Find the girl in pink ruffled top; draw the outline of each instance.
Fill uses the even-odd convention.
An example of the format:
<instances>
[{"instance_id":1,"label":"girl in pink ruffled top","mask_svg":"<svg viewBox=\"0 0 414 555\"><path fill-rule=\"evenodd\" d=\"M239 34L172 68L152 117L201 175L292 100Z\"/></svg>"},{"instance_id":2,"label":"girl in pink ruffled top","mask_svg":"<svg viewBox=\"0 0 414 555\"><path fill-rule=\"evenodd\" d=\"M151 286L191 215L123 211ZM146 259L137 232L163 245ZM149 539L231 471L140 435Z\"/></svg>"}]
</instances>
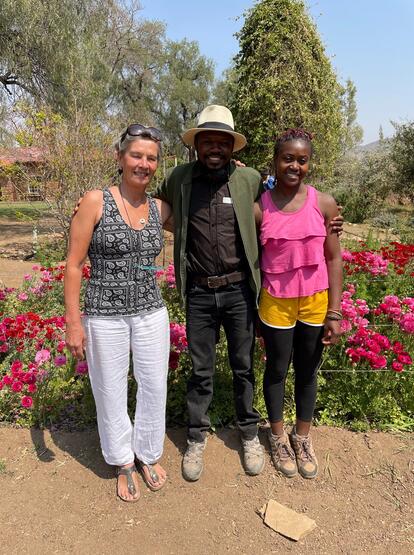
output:
<instances>
[{"instance_id":1,"label":"girl in pink ruffled top","mask_svg":"<svg viewBox=\"0 0 414 555\"><path fill-rule=\"evenodd\" d=\"M270 442L274 466L286 476L293 477L298 471L305 478L313 478L317 475L318 465L309 433L316 401L317 373L324 345L336 344L340 335L342 276L342 260L337 233L331 231L328 224L338 213L336 202L330 195L318 191L303 181L308 172L312 151L312 134L302 129L289 129L276 140L274 155L276 185L274 189L266 191L255 205L256 222L260 230L262 285L259 307L259 314L266 351L266 366L263 385L265 400L271 427ZM291 359L295 372L296 423L290 435L284 431L283 410L285 379Z\"/></svg>"}]
</instances>

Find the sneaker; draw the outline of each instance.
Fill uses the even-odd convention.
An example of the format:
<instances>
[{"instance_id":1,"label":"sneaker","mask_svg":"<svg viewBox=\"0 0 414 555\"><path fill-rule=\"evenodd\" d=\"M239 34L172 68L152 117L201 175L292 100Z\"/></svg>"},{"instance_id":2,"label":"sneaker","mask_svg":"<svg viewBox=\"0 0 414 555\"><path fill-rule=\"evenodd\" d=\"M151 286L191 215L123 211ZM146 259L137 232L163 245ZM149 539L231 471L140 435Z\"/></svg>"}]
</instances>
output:
<instances>
[{"instance_id":1,"label":"sneaker","mask_svg":"<svg viewBox=\"0 0 414 555\"><path fill-rule=\"evenodd\" d=\"M318 464L312 444L312 441L310 435L305 436L297 435L295 428L290 435L290 442L292 447L295 452L298 470L302 477L309 479L315 478L318 472Z\"/></svg>"},{"instance_id":2,"label":"sneaker","mask_svg":"<svg viewBox=\"0 0 414 555\"><path fill-rule=\"evenodd\" d=\"M269 439L271 450L271 455L273 463L276 469L277 470L287 477L294 477L297 473L297 467L295 454L289 442L289 437L285 432L283 436L273 435L271 431L269 433Z\"/></svg>"},{"instance_id":3,"label":"sneaker","mask_svg":"<svg viewBox=\"0 0 414 555\"><path fill-rule=\"evenodd\" d=\"M247 474L252 475L258 475L263 470L265 463L263 446L260 443L258 436L250 440L242 440L243 452L243 457L244 467Z\"/></svg>"},{"instance_id":4,"label":"sneaker","mask_svg":"<svg viewBox=\"0 0 414 555\"><path fill-rule=\"evenodd\" d=\"M200 477L203 470L203 456L207 441L207 437L203 442L198 442L191 440L187 440L188 446L183 458L182 465L182 473L184 478L189 481L197 481Z\"/></svg>"}]
</instances>

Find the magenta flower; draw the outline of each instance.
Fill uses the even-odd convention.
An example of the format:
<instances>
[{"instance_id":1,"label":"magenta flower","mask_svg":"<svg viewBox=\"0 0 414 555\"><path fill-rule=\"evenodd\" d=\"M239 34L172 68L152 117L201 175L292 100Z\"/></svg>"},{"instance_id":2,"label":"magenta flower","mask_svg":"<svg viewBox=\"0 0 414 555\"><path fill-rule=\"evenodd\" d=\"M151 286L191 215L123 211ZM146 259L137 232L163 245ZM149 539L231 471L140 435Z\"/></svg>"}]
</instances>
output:
<instances>
[{"instance_id":1,"label":"magenta flower","mask_svg":"<svg viewBox=\"0 0 414 555\"><path fill-rule=\"evenodd\" d=\"M37 387L36 384L32 383L30 385L29 383L27 390L31 393L35 393L37 391Z\"/></svg>"},{"instance_id":2,"label":"magenta flower","mask_svg":"<svg viewBox=\"0 0 414 555\"><path fill-rule=\"evenodd\" d=\"M78 374L85 374L88 372L88 368L87 361L85 360L78 362L75 368L75 372Z\"/></svg>"},{"instance_id":3,"label":"magenta flower","mask_svg":"<svg viewBox=\"0 0 414 555\"><path fill-rule=\"evenodd\" d=\"M66 356L64 355L59 355L54 358L54 364L58 367L62 366L66 364Z\"/></svg>"}]
</instances>

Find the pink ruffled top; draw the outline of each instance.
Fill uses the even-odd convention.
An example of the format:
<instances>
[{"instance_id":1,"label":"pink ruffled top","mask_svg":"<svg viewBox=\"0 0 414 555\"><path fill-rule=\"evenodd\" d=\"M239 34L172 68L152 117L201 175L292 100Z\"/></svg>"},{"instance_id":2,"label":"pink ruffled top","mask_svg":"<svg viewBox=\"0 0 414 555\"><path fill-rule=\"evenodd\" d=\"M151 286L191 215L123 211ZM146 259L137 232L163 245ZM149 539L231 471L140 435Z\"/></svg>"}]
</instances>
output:
<instances>
[{"instance_id":1,"label":"pink ruffled top","mask_svg":"<svg viewBox=\"0 0 414 555\"><path fill-rule=\"evenodd\" d=\"M327 289L329 285L327 269L324 253L324 242L327 235L323 216L319 208L316 189L308 185L306 199L303 205L299 210L292 212L285 212L277 208L271 197L271 191L267 191L262 195L260 200L262 208L262 223L260 233L260 241L262 246L261 259L262 282L265 289L274 297L293 298L313 295L314 293Z\"/></svg>"}]
</instances>

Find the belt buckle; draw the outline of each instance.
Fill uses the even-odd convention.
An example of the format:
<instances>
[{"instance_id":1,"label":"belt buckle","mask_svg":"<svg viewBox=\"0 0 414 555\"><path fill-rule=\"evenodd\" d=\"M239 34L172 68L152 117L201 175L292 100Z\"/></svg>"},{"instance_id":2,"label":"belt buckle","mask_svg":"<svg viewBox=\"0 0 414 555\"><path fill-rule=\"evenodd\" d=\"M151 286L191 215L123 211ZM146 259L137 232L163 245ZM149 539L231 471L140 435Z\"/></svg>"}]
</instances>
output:
<instances>
[{"instance_id":1,"label":"belt buckle","mask_svg":"<svg viewBox=\"0 0 414 555\"><path fill-rule=\"evenodd\" d=\"M223 285L223 278L219 276L210 276L208 277L207 278L207 286L210 288L214 289L219 287Z\"/></svg>"}]
</instances>

